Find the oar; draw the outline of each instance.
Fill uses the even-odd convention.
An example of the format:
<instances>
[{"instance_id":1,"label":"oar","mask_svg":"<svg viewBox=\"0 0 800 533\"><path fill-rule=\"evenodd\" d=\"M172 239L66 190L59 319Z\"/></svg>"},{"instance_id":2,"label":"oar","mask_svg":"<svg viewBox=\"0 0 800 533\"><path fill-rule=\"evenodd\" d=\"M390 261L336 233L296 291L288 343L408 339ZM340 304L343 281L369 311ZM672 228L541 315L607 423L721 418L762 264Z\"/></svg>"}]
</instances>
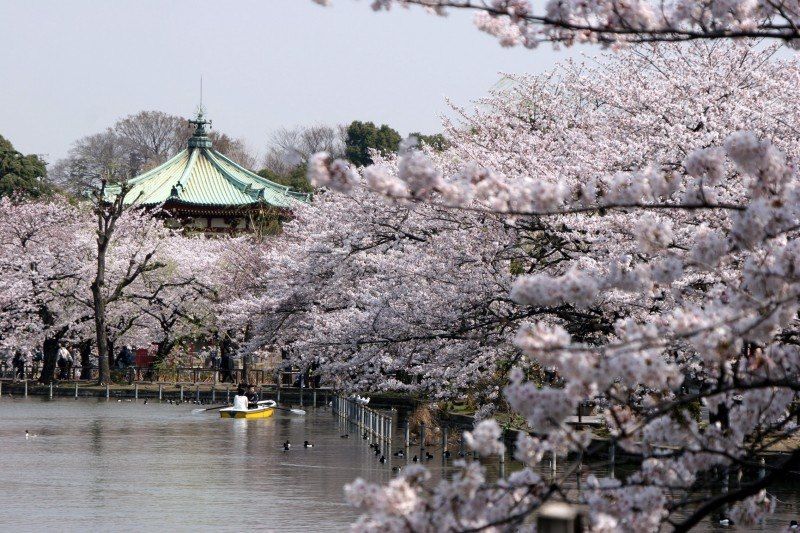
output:
<instances>
[{"instance_id":1,"label":"oar","mask_svg":"<svg viewBox=\"0 0 800 533\"><path fill-rule=\"evenodd\" d=\"M219 405L221 406L217 406L203 409L197 409L193 411L195 412L204 412L213 410L217 410L228 407L231 407L231 405Z\"/></svg>"},{"instance_id":2,"label":"oar","mask_svg":"<svg viewBox=\"0 0 800 533\"><path fill-rule=\"evenodd\" d=\"M306 411L301 409L295 409L279 407L276 405L269 406L274 409L290 412L290 413L303 416L306 415ZM258 402L259 405L264 404L271 403L275 403L271 400L263 400Z\"/></svg>"}]
</instances>

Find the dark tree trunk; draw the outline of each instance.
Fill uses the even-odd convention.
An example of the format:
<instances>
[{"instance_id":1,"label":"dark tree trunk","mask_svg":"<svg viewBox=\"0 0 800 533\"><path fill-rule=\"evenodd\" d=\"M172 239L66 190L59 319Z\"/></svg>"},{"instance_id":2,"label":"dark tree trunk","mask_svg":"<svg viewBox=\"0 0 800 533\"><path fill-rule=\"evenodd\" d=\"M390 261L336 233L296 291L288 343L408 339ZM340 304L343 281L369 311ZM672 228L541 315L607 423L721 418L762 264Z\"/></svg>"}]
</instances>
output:
<instances>
[{"instance_id":1,"label":"dark tree trunk","mask_svg":"<svg viewBox=\"0 0 800 533\"><path fill-rule=\"evenodd\" d=\"M163 340L157 344L157 349L156 351L154 364L161 363L165 360L174 347L175 343L174 341L167 339L168 340Z\"/></svg>"},{"instance_id":2,"label":"dark tree trunk","mask_svg":"<svg viewBox=\"0 0 800 533\"><path fill-rule=\"evenodd\" d=\"M103 295L103 290L105 283L105 257L106 245L104 239L99 238L96 277L91 287L93 296L95 326L99 368L99 384L105 384L110 382L110 373L109 354L107 342L105 299Z\"/></svg>"},{"instance_id":3,"label":"dark tree trunk","mask_svg":"<svg viewBox=\"0 0 800 533\"><path fill-rule=\"evenodd\" d=\"M54 375L58 356L59 344L58 339L53 337L47 337L43 343L43 361L42 368L39 379L39 383L50 384L54 379Z\"/></svg>"},{"instance_id":4,"label":"dark tree trunk","mask_svg":"<svg viewBox=\"0 0 800 533\"><path fill-rule=\"evenodd\" d=\"M91 354L92 340L85 340L80 343L79 347L81 362L81 370L80 379L85 380L91 379Z\"/></svg>"},{"instance_id":5,"label":"dark tree trunk","mask_svg":"<svg viewBox=\"0 0 800 533\"><path fill-rule=\"evenodd\" d=\"M116 346L115 342L107 337L107 341L108 359L109 368L114 368Z\"/></svg>"},{"instance_id":6,"label":"dark tree trunk","mask_svg":"<svg viewBox=\"0 0 800 533\"><path fill-rule=\"evenodd\" d=\"M250 376L251 362L249 353L242 354L243 381L250 384ZM248 324L245 329L244 334L244 343L248 342L252 338L250 324Z\"/></svg>"},{"instance_id":7,"label":"dark tree trunk","mask_svg":"<svg viewBox=\"0 0 800 533\"><path fill-rule=\"evenodd\" d=\"M234 367L232 358L233 346L230 337L224 334L220 343L220 350L221 360L229 361L226 370L226 374L229 369L231 373L228 377L232 382L234 381L232 372Z\"/></svg>"}]
</instances>

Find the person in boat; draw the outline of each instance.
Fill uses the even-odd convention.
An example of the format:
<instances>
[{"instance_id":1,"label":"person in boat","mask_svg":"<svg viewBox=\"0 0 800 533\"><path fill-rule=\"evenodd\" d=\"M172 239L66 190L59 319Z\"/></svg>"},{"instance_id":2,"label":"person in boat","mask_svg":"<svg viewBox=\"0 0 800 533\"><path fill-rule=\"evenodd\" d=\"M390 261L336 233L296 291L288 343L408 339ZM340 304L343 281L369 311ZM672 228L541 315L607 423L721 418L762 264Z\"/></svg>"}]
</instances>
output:
<instances>
[{"instance_id":1,"label":"person in boat","mask_svg":"<svg viewBox=\"0 0 800 533\"><path fill-rule=\"evenodd\" d=\"M254 385L250 384L247 388L248 408L253 409L258 408L258 404L259 398Z\"/></svg>"},{"instance_id":2,"label":"person in boat","mask_svg":"<svg viewBox=\"0 0 800 533\"><path fill-rule=\"evenodd\" d=\"M240 385L237 390L237 394L234 398L233 405L233 409L236 410L247 411L249 406L248 405L249 401L245 393L245 389L243 385Z\"/></svg>"}]
</instances>

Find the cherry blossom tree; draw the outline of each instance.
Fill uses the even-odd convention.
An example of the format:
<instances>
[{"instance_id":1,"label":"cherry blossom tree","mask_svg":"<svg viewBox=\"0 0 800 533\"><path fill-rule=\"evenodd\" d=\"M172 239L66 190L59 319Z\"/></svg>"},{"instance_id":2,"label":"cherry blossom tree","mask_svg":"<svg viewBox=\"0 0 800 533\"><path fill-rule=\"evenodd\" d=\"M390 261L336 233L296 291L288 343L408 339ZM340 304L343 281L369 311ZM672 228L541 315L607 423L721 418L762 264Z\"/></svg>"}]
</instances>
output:
<instances>
[{"instance_id":1,"label":"cherry blossom tree","mask_svg":"<svg viewBox=\"0 0 800 533\"><path fill-rule=\"evenodd\" d=\"M548 75L518 77L513 87L495 92L446 129L452 147L440 155L406 146L400 156L358 171L321 153L310 160L309 176L315 186L329 188L310 216L306 242L289 227L285 252L295 257L293 268L316 269L316 286L290 285L287 296L272 311L298 304L306 334L314 339L300 351L316 356L340 375L347 366L324 351L325 337L334 339L352 363L350 385L361 388L407 388L396 361L414 362L418 350L405 352L402 338L387 342L387 332L408 330L404 320L459 308L487 278L465 275L445 259L461 252L470 268L507 249L493 267L508 281L485 291L514 311L509 338L486 337L490 363L507 381L500 396L484 391L485 400L507 406L526 420L513 454L527 467L498 483L488 484L479 463L467 463L453 480L430 487L425 469L413 468L384 488L358 481L347 489L351 500L367 512L357 525L366 530L518 530L548 498L589 503L591 526L596 531L653 531L665 526L685 532L711 513L725 508L734 521L752 524L775 504L763 491L784 471L798 465L800 452L786 454L760 476L752 471L760 455L796 433L798 377L797 176L797 62L773 59L775 48L707 43L681 47L633 48L594 66L569 62ZM566 420L587 400L601 406L612 443L643 458L640 469L624 480L592 476L580 495L563 489L563 480L542 480L535 467L545 453L585 455L595 451L591 433L571 427ZM411 231L394 225L388 239L441 236L443 219L477 220L480 228L427 248L386 246L367 261L361 243L379 242L377 229L391 212L389 198L405 222L424 212ZM438 366L473 376L469 362L476 349L455 342L435 347ZM498 423L487 419L466 440L482 455L501 451ZM741 476L740 484L719 492L719 476ZM334 197L340 193L350 197L340 215ZM410 309L400 321L389 322L396 307ZM708 409L708 424L695 416L699 407ZM398 284L397 271L405 269L413 274ZM352 206L374 202L374 212ZM498 237L501 227L511 234L505 242ZM440 290L452 281L459 290Z\"/></svg>"},{"instance_id":2,"label":"cherry blossom tree","mask_svg":"<svg viewBox=\"0 0 800 533\"><path fill-rule=\"evenodd\" d=\"M163 361L175 346L184 341L207 336L215 327L215 311L219 293L219 281L224 279L220 270L220 252L226 245L226 239L218 240L198 236L174 234L164 238L158 256L163 268L145 272L133 285L125 301L134 308L122 314L138 316L142 321L137 335L146 342L156 344L156 361Z\"/></svg>"},{"instance_id":3,"label":"cherry blossom tree","mask_svg":"<svg viewBox=\"0 0 800 533\"><path fill-rule=\"evenodd\" d=\"M44 356L44 366L40 379L45 382L52 380L60 340L81 344L84 367L88 362L91 344L97 348L101 381L109 381L114 342L127 342L140 345L159 344L159 355L165 356L176 343L191 336L201 335L214 326L213 312L218 290L217 251L223 246L219 241L174 232L166 228L157 213L124 207L118 199L95 203L75 205L60 197L32 202L6 198L0 203L0 341L5 349L29 351L42 347Z\"/></svg>"},{"instance_id":4,"label":"cherry blossom tree","mask_svg":"<svg viewBox=\"0 0 800 533\"><path fill-rule=\"evenodd\" d=\"M6 197L0 200L0 324L0 343L9 350L31 351L42 346L44 361L40 380L46 384L52 380L60 341L83 327L91 316L78 301L79 296L88 291L87 259L91 253L90 243L85 232L87 213L58 197L35 202Z\"/></svg>"}]
</instances>

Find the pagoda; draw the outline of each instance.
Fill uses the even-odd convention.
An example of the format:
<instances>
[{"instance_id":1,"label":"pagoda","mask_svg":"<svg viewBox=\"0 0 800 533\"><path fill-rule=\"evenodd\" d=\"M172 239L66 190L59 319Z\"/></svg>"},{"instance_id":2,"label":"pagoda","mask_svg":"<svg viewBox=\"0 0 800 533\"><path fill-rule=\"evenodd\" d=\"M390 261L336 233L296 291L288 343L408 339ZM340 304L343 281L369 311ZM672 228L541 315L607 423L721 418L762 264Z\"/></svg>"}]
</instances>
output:
<instances>
[{"instance_id":1,"label":"pagoda","mask_svg":"<svg viewBox=\"0 0 800 533\"><path fill-rule=\"evenodd\" d=\"M206 129L212 122L205 119L201 107L195 119L188 121L196 127L186 148L162 164L128 181L129 189L124 199L124 204L148 207L160 207L174 225L180 225L188 229L206 232L225 232L230 233L252 231L265 220L282 220L291 216L293 207L309 201L309 195L292 190L288 187L268 180L243 167L214 149Z\"/></svg>"}]
</instances>

